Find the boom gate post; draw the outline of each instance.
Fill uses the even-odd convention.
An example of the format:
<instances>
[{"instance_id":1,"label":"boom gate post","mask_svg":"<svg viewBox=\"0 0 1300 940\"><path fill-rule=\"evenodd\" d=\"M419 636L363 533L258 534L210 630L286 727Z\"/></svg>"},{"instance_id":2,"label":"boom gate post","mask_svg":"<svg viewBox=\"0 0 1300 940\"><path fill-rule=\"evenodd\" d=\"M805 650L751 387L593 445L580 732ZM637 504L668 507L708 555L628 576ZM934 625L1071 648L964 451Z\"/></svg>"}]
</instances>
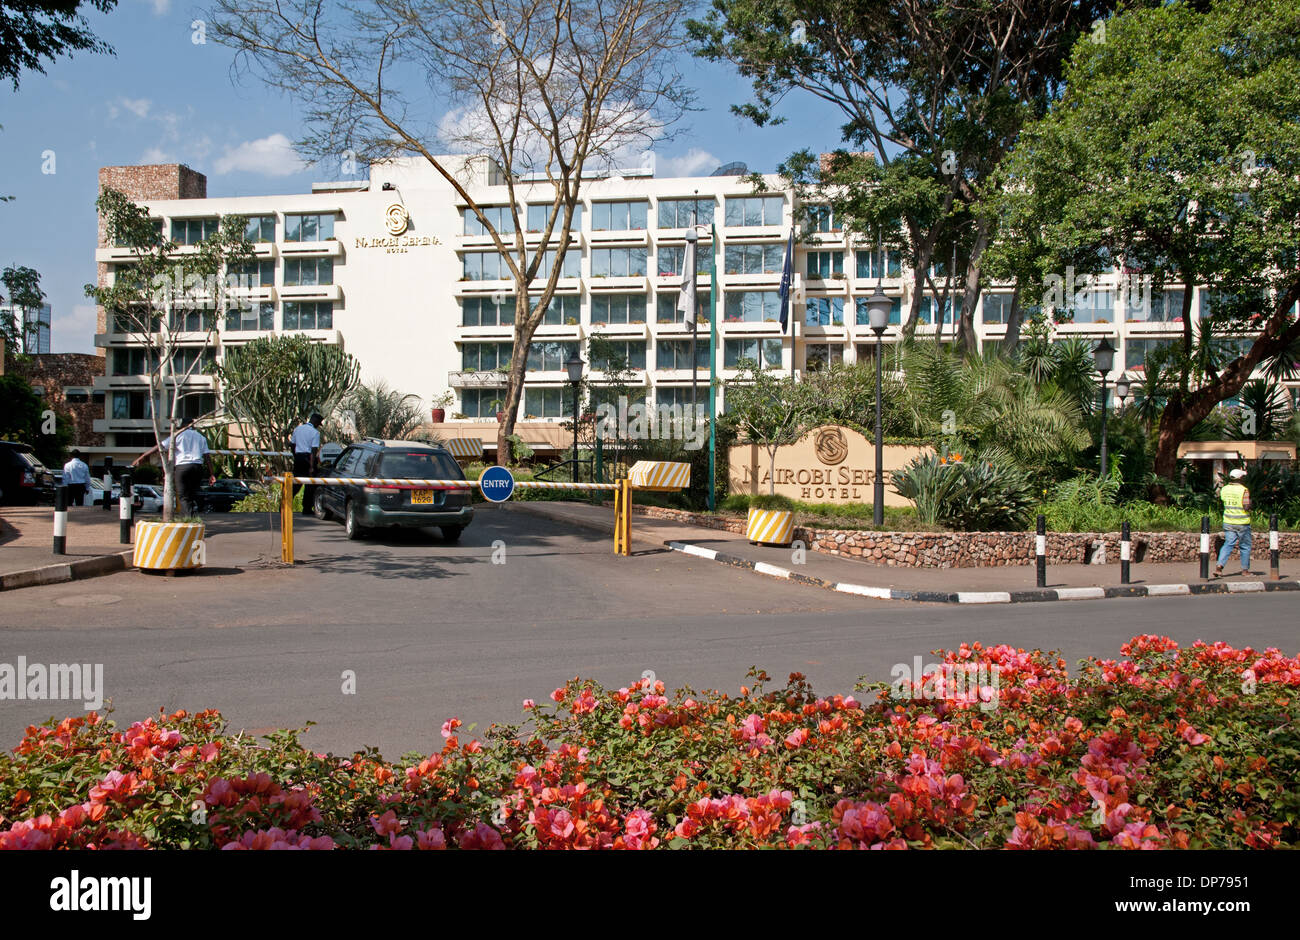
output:
<instances>
[{"instance_id":1,"label":"boom gate post","mask_svg":"<svg viewBox=\"0 0 1300 940\"><path fill-rule=\"evenodd\" d=\"M287 473L282 477L281 516L282 548L282 562L290 565L294 564L293 523L293 488L294 474Z\"/></svg>"},{"instance_id":2,"label":"boom gate post","mask_svg":"<svg viewBox=\"0 0 1300 940\"><path fill-rule=\"evenodd\" d=\"M618 487L615 492L615 505L616 515L614 537L614 552L619 555L630 556L630 534L631 500L632 491L630 479L623 479L618 481Z\"/></svg>"}]
</instances>

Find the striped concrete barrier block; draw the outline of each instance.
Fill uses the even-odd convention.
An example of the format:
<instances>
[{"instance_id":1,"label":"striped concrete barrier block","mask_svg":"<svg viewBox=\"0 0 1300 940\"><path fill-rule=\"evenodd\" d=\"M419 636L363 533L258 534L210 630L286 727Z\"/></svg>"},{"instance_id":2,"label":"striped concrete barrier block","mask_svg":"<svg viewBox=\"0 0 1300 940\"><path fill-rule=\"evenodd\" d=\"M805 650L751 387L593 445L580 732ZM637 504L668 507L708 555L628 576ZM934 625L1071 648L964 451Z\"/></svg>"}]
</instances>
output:
<instances>
[{"instance_id":1,"label":"striped concrete barrier block","mask_svg":"<svg viewBox=\"0 0 1300 940\"><path fill-rule=\"evenodd\" d=\"M484 452L484 445L482 440L477 438L454 438L445 442L446 449L458 460L477 460L482 459Z\"/></svg>"},{"instance_id":2,"label":"striped concrete barrier block","mask_svg":"<svg viewBox=\"0 0 1300 940\"><path fill-rule=\"evenodd\" d=\"M785 510L766 510L750 508L748 512L746 531L746 537L749 541L769 544L786 545L791 543L793 535L793 513Z\"/></svg>"},{"instance_id":3,"label":"striped concrete barrier block","mask_svg":"<svg viewBox=\"0 0 1300 940\"><path fill-rule=\"evenodd\" d=\"M141 522L136 525L133 564L140 569L161 570L189 569L201 567L203 561L203 549L204 525L200 523L181 523Z\"/></svg>"},{"instance_id":4,"label":"striped concrete barrier block","mask_svg":"<svg viewBox=\"0 0 1300 940\"><path fill-rule=\"evenodd\" d=\"M656 461L636 461L630 469L628 478L634 489L656 491L676 491L690 487L690 464L682 462Z\"/></svg>"}]
</instances>

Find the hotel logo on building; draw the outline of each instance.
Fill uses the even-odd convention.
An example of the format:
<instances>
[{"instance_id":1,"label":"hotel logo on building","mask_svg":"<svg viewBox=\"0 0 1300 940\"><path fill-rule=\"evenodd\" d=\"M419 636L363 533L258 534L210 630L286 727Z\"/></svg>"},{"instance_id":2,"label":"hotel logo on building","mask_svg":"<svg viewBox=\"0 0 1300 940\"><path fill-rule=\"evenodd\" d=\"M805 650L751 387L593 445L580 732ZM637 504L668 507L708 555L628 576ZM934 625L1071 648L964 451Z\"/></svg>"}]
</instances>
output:
<instances>
[{"instance_id":1,"label":"hotel logo on building","mask_svg":"<svg viewBox=\"0 0 1300 940\"><path fill-rule=\"evenodd\" d=\"M442 244L438 236L428 236L406 235L410 220L409 211L398 202L387 206L384 217L385 227L389 234L387 237L377 237L357 236L354 241L354 248L384 248L390 253L399 253L407 251L410 247L431 246Z\"/></svg>"}]
</instances>

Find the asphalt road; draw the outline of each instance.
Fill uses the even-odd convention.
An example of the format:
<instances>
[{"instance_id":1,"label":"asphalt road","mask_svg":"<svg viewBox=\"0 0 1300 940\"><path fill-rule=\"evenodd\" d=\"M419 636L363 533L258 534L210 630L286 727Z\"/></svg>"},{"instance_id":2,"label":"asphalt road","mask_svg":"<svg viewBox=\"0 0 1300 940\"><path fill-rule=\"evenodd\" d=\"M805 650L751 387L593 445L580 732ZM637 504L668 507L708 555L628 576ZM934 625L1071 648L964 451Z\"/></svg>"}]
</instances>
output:
<instances>
[{"instance_id":1,"label":"asphalt road","mask_svg":"<svg viewBox=\"0 0 1300 940\"><path fill-rule=\"evenodd\" d=\"M506 508L484 509L458 545L445 545L431 532L406 532L349 544L339 524L300 520L294 570L258 564L279 554L265 517L214 517L206 570L194 576L162 578L137 572L0 594L0 663L103 663L105 692L122 722L166 709L218 707L236 728L256 732L317 722L304 740L318 749L345 753L371 743L390 755L440 747L439 725L453 715L470 724L519 720L522 699L544 699L560 683L578 674L617 688L650 670L671 687L738 689L753 664L781 680L789 671L803 671L821 692L850 692L859 676L888 681L891 666L967 640L1060 650L1072 662L1086 655L1117 656L1119 645L1138 632L1166 634L1186 644L1199 638L1300 651L1295 595L1273 594L962 607L865 600L769 578L663 550L618 559L607 538ZM0 700L0 745L13 746L28 723L81 712L81 702ZM354 670L356 694L342 694L344 670Z\"/></svg>"}]
</instances>

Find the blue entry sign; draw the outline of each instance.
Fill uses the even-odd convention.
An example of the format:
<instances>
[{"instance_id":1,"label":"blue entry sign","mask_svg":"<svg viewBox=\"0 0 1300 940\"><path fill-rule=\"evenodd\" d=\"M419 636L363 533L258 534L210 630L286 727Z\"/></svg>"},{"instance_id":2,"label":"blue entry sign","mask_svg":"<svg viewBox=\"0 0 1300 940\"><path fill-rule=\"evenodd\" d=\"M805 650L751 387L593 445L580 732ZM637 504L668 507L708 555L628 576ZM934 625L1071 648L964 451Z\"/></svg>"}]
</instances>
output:
<instances>
[{"instance_id":1,"label":"blue entry sign","mask_svg":"<svg viewBox=\"0 0 1300 940\"><path fill-rule=\"evenodd\" d=\"M508 500L511 496L515 487L515 481L512 474L507 468L500 466L491 466L484 470L480 478L480 486L483 496L488 500L494 502L503 502Z\"/></svg>"}]
</instances>

